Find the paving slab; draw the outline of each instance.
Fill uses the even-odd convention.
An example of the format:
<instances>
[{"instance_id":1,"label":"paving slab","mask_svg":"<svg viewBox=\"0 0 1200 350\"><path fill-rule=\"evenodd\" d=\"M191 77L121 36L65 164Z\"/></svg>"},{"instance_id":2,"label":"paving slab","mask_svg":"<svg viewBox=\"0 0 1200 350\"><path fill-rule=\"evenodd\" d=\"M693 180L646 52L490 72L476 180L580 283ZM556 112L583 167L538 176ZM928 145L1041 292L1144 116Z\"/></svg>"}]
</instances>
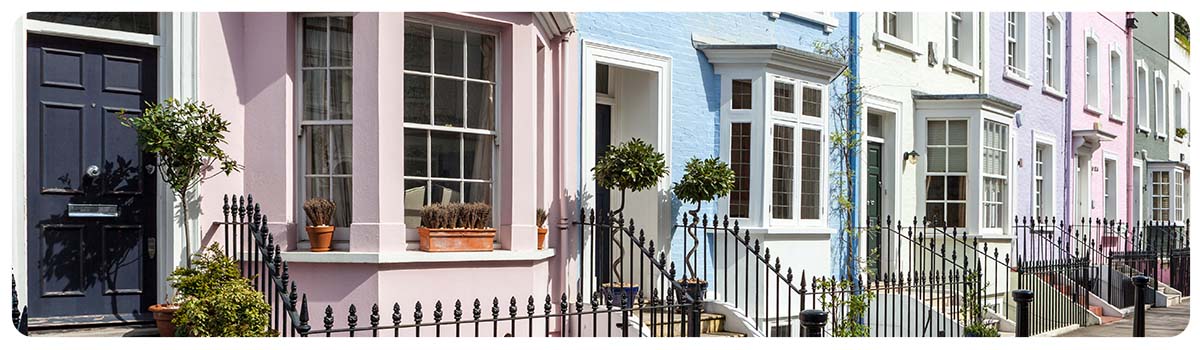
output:
<instances>
[{"instance_id":1,"label":"paving slab","mask_svg":"<svg viewBox=\"0 0 1200 350\"><path fill-rule=\"evenodd\" d=\"M1146 312L1146 337L1170 337L1180 334L1188 325L1190 313L1190 300L1186 300L1178 304L1163 308L1149 308ZM1112 323L1082 328L1062 335L1066 337L1132 337L1133 315L1131 313L1123 319Z\"/></svg>"}]
</instances>

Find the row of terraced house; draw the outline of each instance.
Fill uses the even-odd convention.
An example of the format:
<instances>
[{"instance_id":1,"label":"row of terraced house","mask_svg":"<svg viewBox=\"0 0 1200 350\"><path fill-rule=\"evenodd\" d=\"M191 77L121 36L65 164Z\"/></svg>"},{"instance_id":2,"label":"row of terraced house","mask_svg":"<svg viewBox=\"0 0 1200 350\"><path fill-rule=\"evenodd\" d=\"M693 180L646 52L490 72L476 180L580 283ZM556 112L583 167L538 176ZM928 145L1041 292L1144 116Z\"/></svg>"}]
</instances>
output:
<instances>
[{"instance_id":1,"label":"row of terraced house","mask_svg":"<svg viewBox=\"0 0 1200 350\"><path fill-rule=\"evenodd\" d=\"M15 288L31 328L148 321L147 307L169 292L164 276L187 259L184 241L230 245L272 279L261 290L282 300L278 322L303 335L343 335L368 326L389 335L459 332L428 324L445 322L486 335L683 335L694 322L709 336L800 336L802 309L823 308L845 317L844 305L828 304L820 293L849 298L863 290L876 291L864 321L870 335L955 336L975 322L1013 333L1015 324L1013 289L1032 289L1041 305L1060 301L1069 314L1045 316L1035 334L1107 322L1131 312L1129 276L1155 273L1154 303L1168 305L1191 293L1179 255L1187 251L1190 75L1187 22L1169 12L347 13L259 13L30 13L23 21L23 114L15 127L25 161L12 170L24 187L23 213L14 225ZM137 147L134 132L113 122L112 115L170 97L207 101L231 123L226 151L246 168L205 182L191 203L176 202ZM439 253L419 249L420 207L454 202L490 203L496 235L492 251ZM638 138L664 154L670 173L651 189L626 194L621 218L604 215L619 206L617 193L597 186L591 170L607 147ZM703 205L696 216L670 192L689 159L714 157L728 163L736 176L731 194ZM302 203L319 196L337 204L332 252L311 252ZM548 211L545 248L538 247L537 209ZM888 321L896 306L911 306L904 321ZM613 293L613 286L640 285L641 290ZM513 325L478 322L510 316ZM183 204L196 209L186 218L177 212ZM707 281L697 293L689 280Z\"/></svg>"}]
</instances>

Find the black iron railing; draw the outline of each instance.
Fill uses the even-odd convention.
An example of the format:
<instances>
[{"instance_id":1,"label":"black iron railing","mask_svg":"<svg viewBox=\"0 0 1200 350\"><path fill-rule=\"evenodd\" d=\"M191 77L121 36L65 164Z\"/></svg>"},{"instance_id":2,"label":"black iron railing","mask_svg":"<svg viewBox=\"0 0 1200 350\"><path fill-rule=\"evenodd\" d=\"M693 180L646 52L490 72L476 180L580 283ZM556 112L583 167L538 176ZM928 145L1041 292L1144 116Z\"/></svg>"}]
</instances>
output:
<instances>
[{"instance_id":1,"label":"black iron railing","mask_svg":"<svg viewBox=\"0 0 1200 350\"><path fill-rule=\"evenodd\" d=\"M15 279L15 275L12 275L12 319L14 326L18 332L24 335L28 335L28 310L27 306L20 306L19 296L17 291L17 287Z\"/></svg>"},{"instance_id":2,"label":"black iron railing","mask_svg":"<svg viewBox=\"0 0 1200 350\"><path fill-rule=\"evenodd\" d=\"M229 256L237 261L244 276L251 280L253 287L261 293L271 310L270 320L272 329L276 330L280 336L304 336L308 331L307 296L298 292L296 283L290 279L287 262L281 260L281 250L268 229L266 216L262 215L260 205L253 202L253 197L235 195L231 198L227 195L224 199L223 212L225 221L220 223L224 229L224 245Z\"/></svg>"}]
</instances>

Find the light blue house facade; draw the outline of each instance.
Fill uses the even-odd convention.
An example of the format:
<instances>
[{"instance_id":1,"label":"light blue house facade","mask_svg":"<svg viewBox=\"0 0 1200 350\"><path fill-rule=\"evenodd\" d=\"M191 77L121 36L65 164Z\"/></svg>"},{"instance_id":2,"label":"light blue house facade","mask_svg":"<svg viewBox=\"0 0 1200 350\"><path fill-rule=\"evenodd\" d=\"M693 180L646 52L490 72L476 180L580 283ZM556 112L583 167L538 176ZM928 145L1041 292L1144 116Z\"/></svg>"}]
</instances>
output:
<instances>
[{"instance_id":1,"label":"light blue house facade","mask_svg":"<svg viewBox=\"0 0 1200 350\"><path fill-rule=\"evenodd\" d=\"M832 194L838 185L832 175L842 170L830 143L830 134L844 125L835 119L832 103L845 103L847 63L814 53L814 44L847 45L850 17L848 13L767 13L579 13L578 28L581 48L580 131L580 207L612 210L619 206L620 194L597 189L590 175L596 156L608 145L639 138L650 143L667 156L670 174L653 190L627 194L624 213L646 231L646 236L664 245L671 260L680 266L692 244L683 230L674 227L696 204L679 202L669 190L682 176L688 159L719 157L733 167L737 180L732 195L701 205L700 214L727 216L771 251L772 260L778 257L784 266L818 277L841 273L842 240L838 236L842 223L834 209ZM722 243L709 241L700 245L709 259L700 258L699 278L722 272Z\"/></svg>"}]
</instances>

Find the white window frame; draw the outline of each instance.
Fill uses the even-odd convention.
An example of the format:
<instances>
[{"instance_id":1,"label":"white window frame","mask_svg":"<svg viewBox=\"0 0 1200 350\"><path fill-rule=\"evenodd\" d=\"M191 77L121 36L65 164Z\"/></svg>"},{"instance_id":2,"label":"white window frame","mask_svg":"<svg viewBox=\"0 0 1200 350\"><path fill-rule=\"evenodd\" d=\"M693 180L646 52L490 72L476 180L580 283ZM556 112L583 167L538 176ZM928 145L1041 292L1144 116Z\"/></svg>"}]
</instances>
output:
<instances>
[{"instance_id":1,"label":"white window frame","mask_svg":"<svg viewBox=\"0 0 1200 350\"><path fill-rule=\"evenodd\" d=\"M1166 139L1168 135L1167 130L1170 128L1166 114L1166 93L1167 89L1165 79L1161 70L1154 70L1154 96L1153 100L1154 112L1154 127L1157 138Z\"/></svg>"},{"instance_id":2,"label":"white window frame","mask_svg":"<svg viewBox=\"0 0 1200 350\"><path fill-rule=\"evenodd\" d=\"M1149 73L1144 60L1138 59L1135 64L1136 68L1135 77L1135 111L1138 130L1143 132L1150 133L1150 94Z\"/></svg>"},{"instance_id":3,"label":"white window frame","mask_svg":"<svg viewBox=\"0 0 1200 350\"><path fill-rule=\"evenodd\" d=\"M772 181L766 181L762 197L766 203L763 207L770 227L805 228L828 228L827 219L828 211L825 207L828 202L828 177L822 177L820 181L818 202L819 216L814 219L801 219L801 161L804 130L816 130L820 133L821 147L819 151L821 168L817 173L824 174L828 171L828 133L826 129L826 121L828 113L828 86L774 73L767 73L766 84L771 94L767 101L765 108L769 116L764 133L764 164L767 168L766 177ZM767 161L773 157L774 129L776 125L788 126L793 129L792 152L792 178L791 219L776 219L773 212L773 161ZM775 111L774 87L776 83L785 83L793 86L792 113ZM816 89L821 92L820 116L808 116L803 114L803 92L805 88ZM756 198L752 190L750 198Z\"/></svg>"},{"instance_id":4,"label":"white window frame","mask_svg":"<svg viewBox=\"0 0 1200 350\"><path fill-rule=\"evenodd\" d=\"M304 18L323 17L349 17L353 24L353 13L307 13L296 16L294 40L296 44L294 53L295 71L297 82L295 86L295 109L294 118L296 122L293 132L296 142L295 146L297 162L295 167L297 179L295 187L296 193L294 207L297 226L303 227L307 225L307 219L303 209L303 202L308 199L306 181L309 176L306 172L307 156L306 141L302 138L304 126L347 126L351 128L351 139L347 140L352 146L354 133L353 126L353 114L350 119L333 120L335 119L304 121L304 96L303 71L308 70L325 70L326 87L324 96L328 99L330 95L329 82L330 77L329 70L337 68L347 68L353 73L353 61L350 67L329 67L328 60L331 54L326 52L327 64L323 67L303 68L304 50ZM353 214L351 211L350 222L346 227L335 227L333 240L338 241L345 241L350 239L350 227L353 223ZM353 171L349 174L323 174L316 177L337 178L349 178L351 182L351 202L353 202ZM307 235L297 234L297 241L307 244L308 239ZM352 203L337 203L345 210L352 210ZM327 29L326 50L330 49L328 34L328 20ZM353 149L352 147L351 167L353 170ZM331 153L329 160L334 159ZM353 91L351 97L353 102Z\"/></svg>"},{"instance_id":5,"label":"white window frame","mask_svg":"<svg viewBox=\"0 0 1200 350\"><path fill-rule=\"evenodd\" d=\"M1105 151L1102 164L1103 168L1104 186L1104 215L1105 219L1113 220L1117 219L1120 215L1117 211L1118 202L1120 198L1116 181L1122 178L1120 175L1120 167L1117 154ZM1110 162L1112 166L1110 169Z\"/></svg>"},{"instance_id":6,"label":"white window frame","mask_svg":"<svg viewBox=\"0 0 1200 350\"><path fill-rule=\"evenodd\" d=\"M1084 87L1085 93L1084 98L1085 104L1084 109L1089 112L1098 115L1102 114L1098 106L1100 93L1099 90L1100 82L1099 63L1100 41L1093 30L1090 28L1086 31L1084 52L1085 52L1084 68L1085 82Z\"/></svg>"},{"instance_id":7,"label":"white window frame","mask_svg":"<svg viewBox=\"0 0 1200 350\"><path fill-rule=\"evenodd\" d=\"M889 12L876 12L875 31L873 40L875 45L878 50L882 50L887 47L899 50L912 58L914 62L923 54L921 50L917 45L920 41L919 30L919 15L915 12L894 12L896 16L896 22L897 32L895 36L884 31L885 17Z\"/></svg>"},{"instance_id":8,"label":"white window frame","mask_svg":"<svg viewBox=\"0 0 1200 350\"><path fill-rule=\"evenodd\" d=\"M1122 122L1125 121L1127 93L1127 81L1125 67L1125 59L1118 47L1114 44L1109 46L1110 80L1109 89L1110 97L1109 116L1111 120Z\"/></svg>"},{"instance_id":9,"label":"white window frame","mask_svg":"<svg viewBox=\"0 0 1200 350\"><path fill-rule=\"evenodd\" d=\"M1033 130L1033 143L1031 159L1035 160L1031 172L1031 201L1034 215L1044 217L1056 217L1057 190L1055 185L1056 173L1053 165L1057 164L1056 143L1055 137L1051 134ZM1042 180L1043 188L1037 188L1038 179ZM1037 176L1039 168L1039 156L1040 158L1041 176ZM1039 206L1043 214L1037 214ZM1039 193L1043 195L1040 202L1038 197ZM1039 147L1044 154L1039 154Z\"/></svg>"},{"instance_id":10,"label":"white window frame","mask_svg":"<svg viewBox=\"0 0 1200 350\"><path fill-rule=\"evenodd\" d=\"M984 230L996 230L1004 228L1011 209L1008 199L1012 181L1011 170L1008 166L1011 162L1013 151L1012 134L1012 126L1008 124L991 120L985 118L981 120L980 127L979 154L981 166L979 170L980 186L981 191L986 191L987 180L998 180L1003 182L1004 189L998 201L988 202L986 194L981 192L979 225ZM982 163L986 158L982 156L989 150L995 150L1003 153L1004 159L1001 165L1002 174L990 174L983 171ZM988 124L993 124L1004 128L1003 141L1004 145L1003 149L989 147L982 140L986 136ZM988 220L987 210L989 205L999 206L999 212L997 219L997 226L988 226ZM970 139L968 139L968 147L970 147Z\"/></svg>"},{"instance_id":11,"label":"white window frame","mask_svg":"<svg viewBox=\"0 0 1200 350\"><path fill-rule=\"evenodd\" d=\"M1050 65L1044 62L1043 87L1044 91L1056 96L1064 96L1065 86L1065 40L1064 21L1062 16L1057 12L1050 12L1043 18L1045 24L1043 27L1045 40L1044 47L1044 60L1050 62Z\"/></svg>"},{"instance_id":12,"label":"white window frame","mask_svg":"<svg viewBox=\"0 0 1200 350\"><path fill-rule=\"evenodd\" d=\"M982 77L982 71L979 67L980 57L979 47L981 42L979 24L982 17L979 12L947 12L945 16L946 30L945 60L943 62L947 71L956 70L974 77ZM959 37L954 37L954 22L956 16L959 21ZM956 50L960 57L955 57Z\"/></svg>"},{"instance_id":13,"label":"white window frame","mask_svg":"<svg viewBox=\"0 0 1200 350\"><path fill-rule=\"evenodd\" d=\"M1172 221L1178 224L1181 224L1186 216L1186 203L1184 194L1186 193L1186 184L1183 170L1178 168L1173 171L1172 184Z\"/></svg>"},{"instance_id":14,"label":"white window frame","mask_svg":"<svg viewBox=\"0 0 1200 350\"><path fill-rule=\"evenodd\" d=\"M1028 34L1026 15L1024 12L1005 12L1004 29L1004 65L1005 67L1004 76L1019 79L1017 80L1027 82L1028 80L1027 43L1028 45L1027 32Z\"/></svg>"},{"instance_id":15,"label":"white window frame","mask_svg":"<svg viewBox=\"0 0 1200 350\"><path fill-rule=\"evenodd\" d=\"M1151 206L1150 219L1156 221L1169 221L1174 212L1172 206L1174 199L1172 195L1173 186L1171 180L1174 171L1159 169L1152 169L1150 172L1150 190ZM1156 186L1160 185L1167 187L1164 194L1156 192ZM1165 174L1165 182L1161 182L1155 177L1156 173L1161 173ZM1160 199L1167 199L1167 206L1164 208L1159 206ZM1167 220L1160 220L1159 212L1166 211L1166 216Z\"/></svg>"},{"instance_id":16,"label":"white window frame","mask_svg":"<svg viewBox=\"0 0 1200 350\"><path fill-rule=\"evenodd\" d=\"M970 156L978 152L972 152L974 140L977 133L973 132L971 118L930 117L923 120L920 126L925 132L921 141L924 146L924 154L930 154L930 148L965 148L968 158L965 172L954 172L947 170L939 172L930 172L928 159L924 159L922 167L923 172L919 180L923 183L931 176L961 176L964 180L964 198L960 200L950 200L945 198L938 200L931 200L924 194L929 190L924 186L918 188L921 200L921 207L919 212L921 216L926 216L928 203L955 204L962 204L964 209L963 226L956 228L965 230L970 224L972 214L971 205L971 182L973 177L978 177L979 173L972 173L972 163L978 164L978 162L971 162ZM943 145L932 146L928 144L928 138L931 131L928 128L929 123L935 121L947 122L958 121L966 122L967 128L967 143L963 145L957 145L953 146Z\"/></svg>"},{"instance_id":17,"label":"white window frame","mask_svg":"<svg viewBox=\"0 0 1200 350\"><path fill-rule=\"evenodd\" d=\"M1184 143L1184 138L1178 137L1174 129L1182 128L1186 128L1187 122L1184 116L1183 91L1184 86L1181 81L1176 81L1172 90L1172 101L1171 110L1173 111L1174 123L1174 128L1169 132L1177 143Z\"/></svg>"}]
</instances>

